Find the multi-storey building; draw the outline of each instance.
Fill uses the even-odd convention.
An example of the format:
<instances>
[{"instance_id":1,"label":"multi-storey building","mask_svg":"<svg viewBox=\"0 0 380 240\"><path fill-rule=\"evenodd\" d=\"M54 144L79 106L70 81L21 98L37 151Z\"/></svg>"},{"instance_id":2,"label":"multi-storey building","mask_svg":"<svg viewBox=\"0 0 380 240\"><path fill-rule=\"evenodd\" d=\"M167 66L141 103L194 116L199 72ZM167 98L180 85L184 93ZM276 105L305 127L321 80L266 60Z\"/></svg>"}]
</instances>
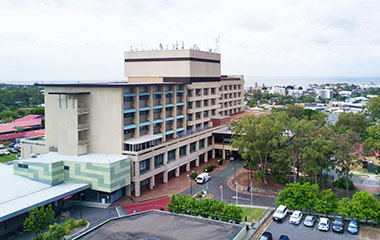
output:
<instances>
[{"instance_id":1,"label":"multi-storey building","mask_svg":"<svg viewBox=\"0 0 380 240\"><path fill-rule=\"evenodd\" d=\"M142 189L153 189L156 184L167 182L169 178L177 176L215 156L213 132L223 127L213 125L213 118L222 118L243 111L244 85L243 76L231 76L221 75L220 54L193 50L166 50L162 51L125 52L125 74L129 82L58 84L41 84L45 89L45 110L46 126L45 149L38 153L57 152L57 155L80 156L88 154L119 154L128 155L130 160L130 183L125 180L126 193L140 196ZM21 146L28 155L34 153L33 142ZM65 167L66 175L73 171ZM65 163L71 159L64 159Z\"/></svg>"}]
</instances>

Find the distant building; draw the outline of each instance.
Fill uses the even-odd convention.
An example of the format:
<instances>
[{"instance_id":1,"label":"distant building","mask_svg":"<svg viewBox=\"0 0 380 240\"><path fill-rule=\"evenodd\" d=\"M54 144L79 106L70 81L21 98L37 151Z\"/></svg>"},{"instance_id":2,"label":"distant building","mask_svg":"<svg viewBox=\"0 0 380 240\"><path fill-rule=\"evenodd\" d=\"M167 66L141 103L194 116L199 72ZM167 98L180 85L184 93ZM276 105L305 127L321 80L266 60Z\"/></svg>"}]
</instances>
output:
<instances>
[{"instance_id":1,"label":"distant building","mask_svg":"<svg viewBox=\"0 0 380 240\"><path fill-rule=\"evenodd\" d=\"M288 95L293 97L296 98L301 98L299 97L303 96L304 92L305 92L304 90L294 89L289 89L288 91Z\"/></svg>"},{"instance_id":2,"label":"distant building","mask_svg":"<svg viewBox=\"0 0 380 240\"><path fill-rule=\"evenodd\" d=\"M333 90L327 89L318 89L314 90L316 91L316 97L322 99L332 99L333 95Z\"/></svg>"},{"instance_id":3,"label":"distant building","mask_svg":"<svg viewBox=\"0 0 380 240\"><path fill-rule=\"evenodd\" d=\"M338 92L340 96L341 95L343 97L350 97L352 93L351 91L340 91Z\"/></svg>"},{"instance_id":4,"label":"distant building","mask_svg":"<svg viewBox=\"0 0 380 240\"><path fill-rule=\"evenodd\" d=\"M45 118L41 115L32 114L16 119L13 122L0 124L0 141L6 141L15 139L20 138L30 137L43 136L45 132L42 120Z\"/></svg>"},{"instance_id":5,"label":"distant building","mask_svg":"<svg viewBox=\"0 0 380 240\"><path fill-rule=\"evenodd\" d=\"M283 95L284 96L286 95L286 91L285 87L280 87L277 86L273 87L270 91L270 93L275 94Z\"/></svg>"}]
</instances>

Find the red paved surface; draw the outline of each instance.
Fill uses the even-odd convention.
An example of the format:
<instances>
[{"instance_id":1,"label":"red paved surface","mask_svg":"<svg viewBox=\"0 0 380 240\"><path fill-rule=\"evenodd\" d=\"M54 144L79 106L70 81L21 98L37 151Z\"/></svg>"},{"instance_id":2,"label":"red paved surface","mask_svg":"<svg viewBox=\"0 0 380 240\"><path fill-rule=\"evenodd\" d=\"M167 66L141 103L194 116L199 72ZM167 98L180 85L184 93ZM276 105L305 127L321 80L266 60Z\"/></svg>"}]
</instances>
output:
<instances>
[{"instance_id":1,"label":"red paved surface","mask_svg":"<svg viewBox=\"0 0 380 240\"><path fill-rule=\"evenodd\" d=\"M165 209L163 210L167 211L167 205L170 201L170 199L169 197L165 197L160 199L142 202L142 203L131 204L124 206L124 207L128 214L136 213L144 211L156 209L156 210L160 210Z\"/></svg>"}]
</instances>

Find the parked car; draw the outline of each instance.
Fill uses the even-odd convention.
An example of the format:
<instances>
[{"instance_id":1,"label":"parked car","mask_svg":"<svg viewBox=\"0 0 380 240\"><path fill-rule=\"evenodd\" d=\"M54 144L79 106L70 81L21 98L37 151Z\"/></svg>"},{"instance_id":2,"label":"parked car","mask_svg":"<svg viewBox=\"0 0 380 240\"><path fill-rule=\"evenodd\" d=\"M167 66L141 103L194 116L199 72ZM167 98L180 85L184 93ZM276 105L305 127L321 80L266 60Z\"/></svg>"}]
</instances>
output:
<instances>
[{"instance_id":1,"label":"parked car","mask_svg":"<svg viewBox=\"0 0 380 240\"><path fill-rule=\"evenodd\" d=\"M276 210L272 217L273 220L276 221L283 221L286 217L288 210L288 208L286 206L282 205L280 205Z\"/></svg>"},{"instance_id":2,"label":"parked car","mask_svg":"<svg viewBox=\"0 0 380 240\"><path fill-rule=\"evenodd\" d=\"M16 143L14 142L10 143L8 146L9 148L13 148Z\"/></svg>"},{"instance_id":3,"label":"parked car","mask_svg":"<svg viewBox=\"0 0 380 240\"><path fill-rule=\"evenodd\" d=\"M302 218L302 212L297 210L293 212L289 220L289 223L297 225L301 222Z\"/></svg>"},{"instance_id":4,"label":"parked car","mask_svg":"<svg viewBox=\"0 0 380 240\"><path fill-rule=\"evenodd\" d=\"M11 148L7 150L9 152L14 154L20 152L15 149Z\"/></svg>"},{"instance_id":5,"label":"parked car","mask_svg":"<svg viewBox=\"0 0 380 240\"><path fill-rule=\"evenodd\" d=\"M6 155L2 152L0 152L0 157Z\"/></svg>"},{"instance_id":6,"label":"parked car","mask_svg":"<svg viewBox=\"0 0 380 240\"><path fill-rule=\"evenodd\" d=\"M357 219L353 219L349 222L348 226L347 231L352 234L358 234L359 230L359 227Z\"/></svg>"},{"instance_id":7,"label":"parked car","mask_svg":"<svg viewBox=\"0 0 380 240\"><path fill-rule=\"evenodd\" d=\"M3 149L4 148L4 144L0 144L0 149Z\"/></svg>"},{"instance_id":8,"label":"parked car","mask_svg":"<svg viewBox=\"0 0 380 240\"><path fill-rule=\"evenodd\" d=\"M329 231L330 225L330 220L328 218L322 217L319 220L318 229L321 231Z\"/></svg>"},{"instance_id":9,"label":"parked car","mask_svg":"<svg viewBox=\"0 0 380 240\"><path fill-rule=\"evenodd\" d=\"M309 227L314 227L315 221L316 221L316 217L314 216L309 215L305 218L304 222L304 226Z\"/></svg>"},{"instance_id":10,"label":"parked car","mask_svg":"<svg viewBox=\"0 0 380 240\"><path fill-rule=\"evenodd\" d=\"M11 153L7 151L9 150L1 150L0 152L4 154L2 155L9 155Z\"/></svg>"},{"instance_id":11,"label":"parked car","mask_svg":"<svg viewBox=\"0 0 380 240\"><path fill-rule=\"evenodd\" d=\"M269 232L264 232L259 239L260 240L273 240L272 234Z\"/></svg>"},{"instance_id":12,"label":"parked car","mask_svg":"<svg viewBox=\"0 0 380 240\"><path fill-rule=\"evenodd\" d=\"M21 149L21 145L20 144L16 144L15 143L14 148L17 150Z\"/></svg>"},{"instance_id":13,"label":"parked car","mask_svg":"<svg viewBox=\"0 0 380 240\"><path fill-rule=\"evenodd\" d=\"M198 175L195 180L196 180L196 182L201 184L206 182L210 180L210 175L207 173L202 173Z\"/></svg>"},{"instance_id":14,"label":"parked car","mask_svg":"<svg viewBox=\"0 0 380 240\"><path fill-rule=\"evenodd\" d=\"M289 237L286 235L281 235L279 239L280 240L289 240Z\"/></svg>"},{"instance_id":15,"label":"parked car","mask_svg":"<svg viewBox=\"0 0 380 240\"><path fill-rule=\"evenodd\" d=\"M344 220L342 216L336 216L334 219L332 226L332 230L335 232L339 233L343 233L344 231Z\"/></svg>"}]
</instances>

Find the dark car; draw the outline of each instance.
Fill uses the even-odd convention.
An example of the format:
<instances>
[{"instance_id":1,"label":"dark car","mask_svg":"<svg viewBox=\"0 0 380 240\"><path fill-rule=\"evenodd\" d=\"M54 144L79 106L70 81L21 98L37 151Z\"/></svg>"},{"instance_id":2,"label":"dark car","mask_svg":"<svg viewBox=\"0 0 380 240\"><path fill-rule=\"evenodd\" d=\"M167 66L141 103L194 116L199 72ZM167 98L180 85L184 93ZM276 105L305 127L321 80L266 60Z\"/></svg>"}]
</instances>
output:
<instances>
[{"instance_id":1,"label":"dark car","mask_svg":"<svg viewBox=\"0 0 380 240\"><path fill-rule=\"evenodd\" d=\"M352 219L349 223L348 228L347 226L347 231L352 234L358 234L359 230L359 227L357 219Z\"/></svg>"},{"instance_id":2,"label":"dark car","mask_svg":"<svg viewBox=\"0 0 380 240\"><path fill-rule=\"evenodd\" d=\"M269 232L264 232L259 239L260 240L273 240L272 234Z\"/></svg>"},{"instance_id":3,"label":"dark car","mask_svg":"<svg viewBox=\"0 0 380 240\"><path fill-rule=\"evenodd\" d=\"M15 149L11 148L7 150L9 151L7 152L13 153L14 154L20 152Z\"/></svg>"},{"instance_id":4,"label":"dark car","mask_svg":"<svg viewBox=\"0 0 380 240\"><path fill-rule=\"evenodd\" d=\"M8 146L9 148L13 148L16 143L14 142L10 143Z\"/></svg>"},{"instance_id":5,"label":"dark car","mask_svg":"<svg viewBox=\"0 0 380 240\"><path fill-rule=\"evenodd\" d=\"M289 240L289 237L285 235L281 235L279 239L280 240Z\"/></svg>"},{"instance_id":6,"label":"dark car","mask_svg":"<svg viewBox=\"0 0 380 240\"><path fill-rule=\"evenodd\" d=\"M334 219L332 226L332 230L335 232L339 233L343 233L344 231L344 220L342 216L336 216Z\"/></svg>"}]
</instances>

